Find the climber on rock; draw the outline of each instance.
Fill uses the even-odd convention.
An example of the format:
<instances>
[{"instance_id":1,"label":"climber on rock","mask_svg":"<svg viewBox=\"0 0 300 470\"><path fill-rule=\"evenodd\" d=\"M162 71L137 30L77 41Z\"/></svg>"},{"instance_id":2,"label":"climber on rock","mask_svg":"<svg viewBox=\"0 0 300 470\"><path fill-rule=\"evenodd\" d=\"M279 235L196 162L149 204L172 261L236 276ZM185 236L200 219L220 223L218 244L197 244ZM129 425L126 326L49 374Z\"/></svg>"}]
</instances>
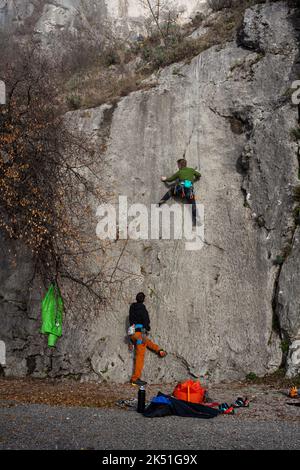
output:
<instances>
[{"instance_id":1,"label":"climber on rock","mask_svg":"<svg viewBox=\"0 0 300 470\"><path fill-rule=\"evenodd\" d=\"M192 215L193 225L196 226L196 215L197 217L196 206L194 188L194 182L199 180L201 177L201 173L192 168L187 167L187 161L183 158L177 161L178 166L179 170L175 174L168 178L164 176L160 179L164 182L169 183L176 181L176 183L170 187L168 191L159 202L159 207L173 196L174 197L180 197L184 199L189 203L192 204Z\"/></svg>"},{"instance_id":2,"label":"climber on rock","mask_svg":"<svg viewBox=\"0 0 300 470\"><path fill-rule=\"evenodd\" d=\"M168 353L162 349L148 338L148 334L150 330L150 321L148 312L144 304L145 294L141 292L137 294L135 303L131 304L129 314L129 320L130 326L128 332L131 344L134 345L135 351L135 362L134 371L131 380L131 384L139 386L145 385L147 382L143 381L140 379L144 365L144 359L146 348L148 348L157 353L159 357L165 357Z\"/></svg>"}]
</instances>

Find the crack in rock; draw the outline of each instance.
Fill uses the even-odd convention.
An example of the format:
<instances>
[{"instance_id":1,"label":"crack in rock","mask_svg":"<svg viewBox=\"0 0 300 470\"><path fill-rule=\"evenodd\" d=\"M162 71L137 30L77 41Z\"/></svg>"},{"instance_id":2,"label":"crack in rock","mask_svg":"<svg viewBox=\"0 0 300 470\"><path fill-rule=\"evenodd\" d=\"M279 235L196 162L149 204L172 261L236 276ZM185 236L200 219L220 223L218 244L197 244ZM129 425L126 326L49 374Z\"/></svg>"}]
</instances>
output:
<instances>
[{"instance_id":1,"label":"crack in rock","mask_svg":"<svg viewBox=\"0 0 300 470\"><path fill-rule=\"evenodd\" d=\"M191 377L198 378L198 375L194 374L191 370L192 367L184 357L179 355L180 354L174 353L170 353L170 355L173 355L176 359L180 361L187 370L188 373Z\"/></svg>"}]
</instances>

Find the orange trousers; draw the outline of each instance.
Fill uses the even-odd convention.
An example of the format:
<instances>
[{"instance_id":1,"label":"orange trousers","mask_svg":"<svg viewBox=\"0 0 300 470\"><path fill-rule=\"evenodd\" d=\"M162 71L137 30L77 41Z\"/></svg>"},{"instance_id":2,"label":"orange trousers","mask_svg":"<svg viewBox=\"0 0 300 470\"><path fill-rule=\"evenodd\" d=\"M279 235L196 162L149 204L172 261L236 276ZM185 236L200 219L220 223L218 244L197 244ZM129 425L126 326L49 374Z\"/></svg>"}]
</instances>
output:
<instances>
[{"instance_id":1,"label":"orange trousers","mask_svg":"<svg viewBox=\"0 0 300 470\"><path fill-rule=\"evenodd\" d=\"M135 346L135 363L134 372L130 381L134 381L140 378L143 370L144 364L144 359L146 348L148 348L153 351L157 353L161 348L157 345L140 332L136 332L135 334L130 337ZM136 344L141 341L142 339L142 344Z\"/></svg>"}]
</instances>

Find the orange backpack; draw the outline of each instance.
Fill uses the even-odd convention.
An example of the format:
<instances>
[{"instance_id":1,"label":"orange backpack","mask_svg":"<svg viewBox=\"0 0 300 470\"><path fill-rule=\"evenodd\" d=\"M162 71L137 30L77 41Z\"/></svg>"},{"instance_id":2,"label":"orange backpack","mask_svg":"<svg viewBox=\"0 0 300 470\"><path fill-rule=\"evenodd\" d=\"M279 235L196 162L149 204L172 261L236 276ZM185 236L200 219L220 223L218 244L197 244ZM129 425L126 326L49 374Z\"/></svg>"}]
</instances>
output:
<instances>
[{"instance_id":1,"label":"orange backpack","mask_svg":"<svg viewBox=\"0 0 300 470\"><path fill-rule=\"evenodd\" d=\"M206 391L201 385L199 381L188 380L178 384L173 391L173 395L175 398L193 403L203 403L205 399L205 395Z\"/></svg>"}]
</instances>

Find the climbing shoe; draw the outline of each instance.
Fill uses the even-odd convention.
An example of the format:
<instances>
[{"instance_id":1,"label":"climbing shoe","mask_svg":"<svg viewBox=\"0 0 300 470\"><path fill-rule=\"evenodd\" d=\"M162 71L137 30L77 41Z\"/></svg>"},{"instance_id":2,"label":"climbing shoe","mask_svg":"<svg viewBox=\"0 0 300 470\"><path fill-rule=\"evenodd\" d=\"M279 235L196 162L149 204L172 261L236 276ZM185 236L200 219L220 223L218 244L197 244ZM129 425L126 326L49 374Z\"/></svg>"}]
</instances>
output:
<instances>
[{"instance_id":1,"label":"climbing shoe","mask_svg":"<svg viewBox=\"0 0 300 470\"><path fill-rule=\"evenodd\" d=\"M241 397L236 398L238 399L231 405L235 408L245 407L249 407L249 399L248 401L247 396L245 399Z\"/></svg>"},{"instance_id":2,"label":"climbing shoe","mask_svg":"<svg viewBox=\"0 0 300 470\"><path fill-rule=\"evenodd\" d=\"M167 352L161 349L161 350L158 351L158 353L159 357L163 358L164 357L167 355Z\"/></svg>"},{"instance_id":3,"label":"climbing shoe","mask_svg":"<svg viewBox=\"0 0 300 470\"><path fill-rule=\"evenodd\" d=\"M289 396L291 398L298 398L299 396L299 392L297 388L297 387L294 386L289 389L288 397Z\"/></svg>"},{"instance_id":4,"label":"climbing shoe","mask_svg":"<svg viewBox=\"0 0 300 470\"><path fill-rule=\"evenodd\" d=\"M131 381L131 385L136 386L144 386L148 383L140 379L138 379L134 381Z\"/></svg>"},{"instance_id":5,"label":"climbing shoe","mask_svg":"<svg viewBox=\"0 0 300 470\"><path fill-rule=\"evenodd\" d=\"M224 414L234 414L234 407L231 405L230 407L227 403L224 403L220 404L218 408L220 409L218 410Z\"/></svg>"}]
</instances>

